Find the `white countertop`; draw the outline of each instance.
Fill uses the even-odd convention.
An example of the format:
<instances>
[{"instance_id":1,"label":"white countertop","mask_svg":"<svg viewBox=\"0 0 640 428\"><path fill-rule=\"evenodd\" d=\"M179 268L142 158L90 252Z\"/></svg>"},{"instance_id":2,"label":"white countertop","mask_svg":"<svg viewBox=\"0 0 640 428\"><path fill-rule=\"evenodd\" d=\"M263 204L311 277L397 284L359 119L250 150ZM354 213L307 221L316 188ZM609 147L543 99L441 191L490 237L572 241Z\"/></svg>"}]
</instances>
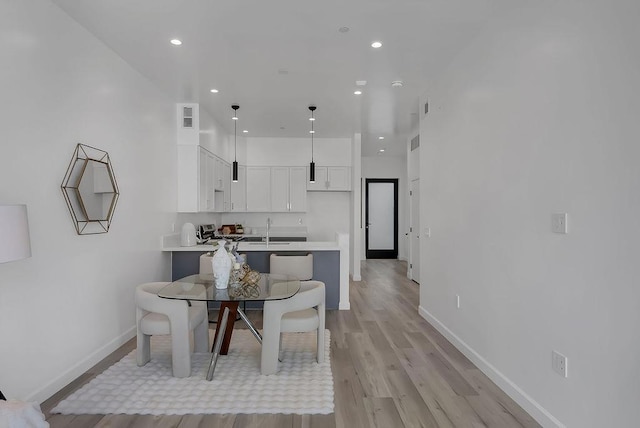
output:
<instances>
[{"instance_id":1,"label":"white countertop","mask_svg":"<svg viewBox=\"0 0 640 428\"><path fill-rule=\"evenodd\" d=\"M263 251L336 251L340 250L337 242L325 241L303 241L299 242L273 242L268 244L260 242L238 242L238 252ZM163 251L181 252L186 251L204 252L217 250L217 244L213 245L198 245L189 247L173 246L164 246Z\"/></svg>"}]
</instances>

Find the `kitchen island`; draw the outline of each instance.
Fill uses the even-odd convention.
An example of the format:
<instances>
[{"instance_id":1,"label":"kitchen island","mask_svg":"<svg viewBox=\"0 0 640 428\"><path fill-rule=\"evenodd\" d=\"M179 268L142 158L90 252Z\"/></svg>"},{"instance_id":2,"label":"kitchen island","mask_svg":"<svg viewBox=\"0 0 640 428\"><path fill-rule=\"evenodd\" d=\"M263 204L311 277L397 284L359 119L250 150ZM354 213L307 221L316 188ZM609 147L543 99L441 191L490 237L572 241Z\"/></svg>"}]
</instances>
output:
<instances>
[{"instance_id":1,"label":"kitchen island","mask_svg":"<svg viewBox=\"0 0 640 428\"><path fill-rule=\"evenodd\" d=\"M238 242L238 252L247 255L247 262L252 269L261 272L269 272L270 254L286 255L305 255L311 253L314 257L313 279L324 282L326 289L326 305L328 309L349 309L349 234L336 234L336 241L273 242L268 244L261 242ZM188 247L179 246L179 240L173 235L163 236L163 251L172 252L172 281L198 272L200 256L204 253L217 250L217 244L199 245Z\"/></svg>"}]
</instances>

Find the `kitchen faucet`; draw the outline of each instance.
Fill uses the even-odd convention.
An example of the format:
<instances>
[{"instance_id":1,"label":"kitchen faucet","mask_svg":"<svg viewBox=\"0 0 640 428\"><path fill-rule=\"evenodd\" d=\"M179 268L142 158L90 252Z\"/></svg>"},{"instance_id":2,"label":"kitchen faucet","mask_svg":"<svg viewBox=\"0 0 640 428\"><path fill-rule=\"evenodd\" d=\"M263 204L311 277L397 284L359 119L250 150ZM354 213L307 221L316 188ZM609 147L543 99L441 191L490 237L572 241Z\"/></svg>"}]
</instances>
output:
<instances>
[{"instance_id":1,"label":"kitchen faucet","mask_svg":"<svg viewBox=\"0 0 640 428\"><path fill-rule=\"evenodd\" d=\"M266 221L266 244L268 247L270 238L269 237L270 233L270 229L271 221L269 217L268 217Z\"/></svg>"}]
</instances>

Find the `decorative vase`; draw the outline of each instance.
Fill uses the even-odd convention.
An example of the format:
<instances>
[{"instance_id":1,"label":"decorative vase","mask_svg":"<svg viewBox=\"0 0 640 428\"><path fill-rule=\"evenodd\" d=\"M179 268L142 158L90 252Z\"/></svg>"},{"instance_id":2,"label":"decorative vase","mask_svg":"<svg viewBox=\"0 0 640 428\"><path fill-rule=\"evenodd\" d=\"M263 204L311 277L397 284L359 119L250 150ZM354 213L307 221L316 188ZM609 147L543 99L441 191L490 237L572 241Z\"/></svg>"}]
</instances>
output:
<instances>
[{"instance_id":1,"label":"decorative vase","mask_svg":"<svg viewBox=\"0 0 640 428\"><path fill-rule=\"evenodd\" d=\"M215 287L218 289L226 289L228 286L229 278L232 266L232 262L228 252L226 251L224 239L218 242L218 248L212 258L212 267Z\"/></svg>"}]
</instances>

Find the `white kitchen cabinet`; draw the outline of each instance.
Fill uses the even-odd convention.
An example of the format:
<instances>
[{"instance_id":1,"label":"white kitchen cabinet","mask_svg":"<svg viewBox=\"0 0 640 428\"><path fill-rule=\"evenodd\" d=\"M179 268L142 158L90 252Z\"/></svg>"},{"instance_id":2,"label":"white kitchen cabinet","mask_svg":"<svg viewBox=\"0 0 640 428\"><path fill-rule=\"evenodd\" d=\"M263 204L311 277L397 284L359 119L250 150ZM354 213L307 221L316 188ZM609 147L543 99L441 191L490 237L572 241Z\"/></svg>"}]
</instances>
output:
<instances>
[{"instance_id":1,"label":"white kitchen cabinet","mask_svg":"<svg viewBox=\"0 0 640 428\"><path fill-rule=\"evenodd\" d=\"M215 160L215 190L220 191L224 191L224 181L225 177L224 172L224 166L225 162L221 159L216 157Z\"/></svg>"},{"instance_id":2,"label":"white kitchen cabinet","mask_svg":"<svg viewBox=\"0 0 640 428\"><path fill-rule=\"evenodd\" d=\"M307 188L308 191L322 191L326 190L327 184L327 167L321 167L315 166L315 182L310 182L309 171L309 167L306 168L307 172L306 174Z\"/></svg>"},{"instance_id":3,"label":"white kitchen cabinet","mask_svg":"<svg viewBox=\"0 0 640 428\"><path fill-rule=\"evenodd\" d=\"M327 176L328 186L327 190L344 191L351 191L351 175L349 167L327 167Z\"/></svg>"},{"instance_id":4,"label":"white kitchen cabinet","mask_svg":"<svg viewBox=\"0 0 640 428\"><path fill-rule=\"evenodd\" d=\"M178 212L202 212L213 211L215 203L214 198L214 170L215 158L212 153L198 146L184 145L178 145Z\"/></svg>"},{"instance_id":5,"label":"white kitchen cabinet","mask_svg":"<svg viewBox=\"0 0 640 428\"><path fill-rule=\"evenodd\" d=\"M271 212L302 212L306 211L306 171L305 167L271 167Z\"/></svg>"},{"instance_id":6,"label":"white kitchen cabinet","mask_svg":"<svg viewBox=\"0 0 640 428\"><path fill-rule=\"evenodd\" d=\"M315 183L309 183L309 170L307 167L307 191L351 191L351 172L350 167L344 167L340 166L336 167L322 167L315 166Z\"/></svg>"},{"instance_id":7,"label":"white kitchen cabinet","mask_svg":"<svg viewBox=\"0 0 640 428\"><path fill-rule=\"evenodd\" d=\"M289 167L271 167L271 180L270 184L271 188L271 212L289 212Z\"/></svg>"},{"instance_id":8,"label":"white kitchen cabinet","mask_svg":"<svg viewBox=\"0 0 640 428\"><path fill-rule=\"evenodd\" d=\"M290 169L289 190L289 211L294 212L306 212L307 208L307 192L306 167L291 167Z\"/></svg>"},{"instance_id":9,"label":"white kitchen cabinet","mask_svg":"<svg viewBox=\"0 0 640 428\"><path fill-rule=\"evenodd\" d=\"M246 200L247 212L271 212L271 196L270 192L271 188L271 167L248 167L246 169L247 185Z\"/></svg>"},{"instance_id":10,"label":"white kitchen cabinet","mask_svg":"<svg viewBox=\"0 0 640 428\"><path fill-rule=\"evenodd\" d=\"M228 162L223 162L222 168L223 172L223 211L226 212L231 211L231 170L231 166Z\"/></svg>"},{"instance_id":11,"label":"white kitchen cabinet","mask_svg":"<svg viewBox=\"0 0 640 428\"><path fill-rule=\"evenodd\" d=\"M246 167L238 165L238 182L231 182L230 189L231 193L230 198L231 203L230 212L245 212L247 209L247 194Z\"/></svg>"},{"instance_id":12,"label":"white kitchen cabinet","mask_svg":"<svg viewBox=\"0 0 640 428\"><path fill-rule=\"evenodd\" d=\"M211 153L201 148L200 151L200 163L201 167L200 178L200 192L201 196L200 203L200 211L206 212L213 211L215 206L214 191L215 159Z\"/></svg>"}]
</instances>

